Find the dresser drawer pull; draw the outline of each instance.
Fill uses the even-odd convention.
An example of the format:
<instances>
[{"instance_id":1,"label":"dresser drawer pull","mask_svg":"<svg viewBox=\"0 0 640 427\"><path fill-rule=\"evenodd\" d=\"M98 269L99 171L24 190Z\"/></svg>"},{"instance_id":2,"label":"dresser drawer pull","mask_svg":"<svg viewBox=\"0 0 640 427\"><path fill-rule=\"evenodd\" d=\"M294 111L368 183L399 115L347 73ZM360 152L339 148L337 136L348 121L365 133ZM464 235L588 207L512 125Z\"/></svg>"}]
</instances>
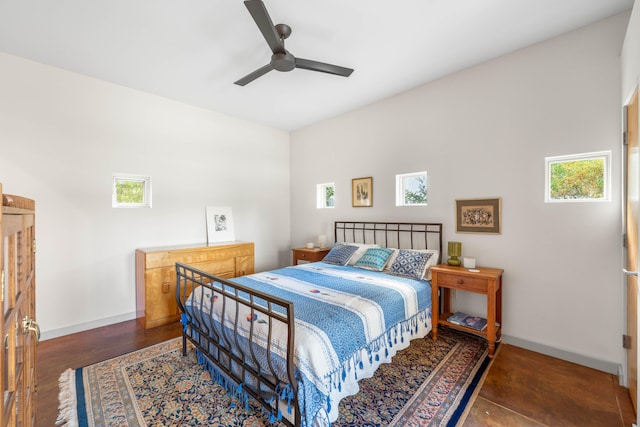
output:
<instances>
[{"instance_id":1,"label":"dresser drawer pull","mask_svg":"<svg viewBox=\"0 0 640 427\"><path fill-rule=\"evenodd\" d=\"M458 284L464 284L464 280L462 278L458 278L457 283Z\"/></svg>"},{"instance_id":2,"label":"dresser drawer pull","mask_svg":"<svg viewBox=\"0 0 640 427\"><path fill-rule=\"evenodd\" d=\"M162 292L165 293L169 293L170 291L170 283L166 282L162 284Z\"/></svg>"}]
</instances>

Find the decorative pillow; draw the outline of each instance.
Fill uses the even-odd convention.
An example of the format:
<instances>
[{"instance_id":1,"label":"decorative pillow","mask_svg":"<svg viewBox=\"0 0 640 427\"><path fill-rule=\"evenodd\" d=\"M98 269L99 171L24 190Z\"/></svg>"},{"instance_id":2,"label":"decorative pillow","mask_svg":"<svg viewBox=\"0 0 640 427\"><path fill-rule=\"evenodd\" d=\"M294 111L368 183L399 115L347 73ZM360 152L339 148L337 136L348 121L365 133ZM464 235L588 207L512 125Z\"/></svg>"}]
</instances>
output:
<instances>
[{"instance_id":1,"label":"decorative pillow","mask_svg":"<svg viewBox=\"0 0 640 427\"><path fill-rule=\"evenodd\" d=\"M382 248L369 248L361 258L355 263L354 267L377 271L382 271L393 251L392 249Z\"/></svg>"},{"instance_id":2,"label":"decorative pillow","mask_svg":"<svg viewBox=\"0 0 640 427\"><path fill-rule=\"evenodd\" d=\"M434 256L434 252L429 252L409 250L399 250L397 255L391 264L390 269L390 273L421 280L424 278L429 262Z\"/></svg>"},{"instance_id":3,"label":"decorative pillow","mask_svg":"<svg viewBox=\"0 0 640 427\"><path fill-rule=\"evenodd\" d=\"M401 249L404 250L423 253L429 253L433 255L428 259L423 278L425 280L431 280L431 273L430 268L438 264L439 256L439 251L432 249ZM385 272L391 273L391 267L395 261L400 249L393 249L394 251L387 264L385 268Z\"/></svg>"},{"instance_id":4,"label":"decorative pillow","mask_svg":"<svg viewBox=\"0 0 640 427\"><path fill-rule=\"evenodd\" d=\"M338 243L333 246L333 247L329 252L323 259L322 261L327 263L339 265L346 265L357 250L358 248L354 246Z\"/></svg>"},{"instance_id":5,"label":"decorative pillow","mask_svg":"<svg viewBox=\"0 0 640 427\"><path fill-rule=\"evenodd\" d=\"M352 246L356 246L358 249L354 254L349 261L348 265L354 265L365 253L369 248L377 248L381 247L377 244L370 244L358 243L346 242L343 244L347 244Z\"/></svg>"},{"instance_id":6,"label":"decorative pillow","mask_svg":"<svg viewBox=\"0 0 640 427\"><path fill-rule=\"evenodd\" d=\"M430 268L437 265L439 260L440 254L438 250L426 250L422 251L419 252L423 252L432 254L430 258L428 259L425 271L423 278L425 280L431 280L432 273L431 272Z\"/></svg>"}]
</instances>

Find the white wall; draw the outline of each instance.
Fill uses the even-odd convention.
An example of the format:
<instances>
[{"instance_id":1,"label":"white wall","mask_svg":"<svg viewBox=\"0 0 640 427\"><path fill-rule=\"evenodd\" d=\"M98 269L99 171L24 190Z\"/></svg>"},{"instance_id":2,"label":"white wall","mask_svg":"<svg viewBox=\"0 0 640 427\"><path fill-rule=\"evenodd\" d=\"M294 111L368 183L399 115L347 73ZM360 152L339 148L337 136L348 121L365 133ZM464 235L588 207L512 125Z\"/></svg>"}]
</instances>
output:
<instances>
[{"instance_id":1,"label":"white wall","mask_svg":"<svg viewBox=\"0 0 640 427\"><path fill-rule=\"evenodd\" d=\"M615 372L623 357L621 348L622 318L620 156L620 51L629 14L620 15L442 79L416 89L292 133L291 140L291 172L292 244L300 245L321 233L331 234L333 220L383 220L444 222L444 239L463 241L463 255L476 257L480 265L504 268L503 322L505 334L521 345L586 359L584 363ZM544 157L612 149L614 199L607 203L544 204ZM502 197L502 235L455 234L454 211L456 198ZM394 207L394 175L427 170L429 199L427 207ZM351 208L351 178L373 176L373 208ZM336 182L336 209L315 210L315 184ZM480 314L484 311L485 298L459 292L453 306Z\"/></svg>"},{"instance_id":2,"label":"white wall","mask_svg":"<svg viewBox=\"0 0 640 427\"><path fill-rule=\"evenodd\" d=\"M46 338L135 317L134 252L136 248L206 242L205 206L232 206L237 240L255 241L257 270L275 267L289 263L289 134L65 71L0 53L0 181L5 192L36 199L37 255L37 319ZM112 209L111 204L111 184L113 172L152 176L153 204L152 209Z\"/></svg>"},{"instance_id":3,"label":"white wall","mask_svg":"<svg viewBox=\"0 0 640 427\"><path fill-rule=\"evenodd\" d=\"M632 95L633 91L638 85L640 77L640 6L636 1L633 7L623 45L621 57L622 69L622 90L623 102L626 103Z\"/></svg>"}]
</instances>

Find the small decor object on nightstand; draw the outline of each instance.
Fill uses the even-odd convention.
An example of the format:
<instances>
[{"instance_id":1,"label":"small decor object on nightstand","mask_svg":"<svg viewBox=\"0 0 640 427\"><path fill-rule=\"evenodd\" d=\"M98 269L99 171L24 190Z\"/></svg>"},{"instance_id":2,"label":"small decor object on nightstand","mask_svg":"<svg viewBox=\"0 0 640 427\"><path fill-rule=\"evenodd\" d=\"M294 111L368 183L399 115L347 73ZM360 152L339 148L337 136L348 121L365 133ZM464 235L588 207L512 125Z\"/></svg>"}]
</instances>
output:
<instances>
[{"instance_id":1,"label":"small decor object on nightstand","mask_svg":"<svg viewBox=\"0 0 640 427\"><path fill-rule=\"evenodd\" d=\"M463 260L463 267L469 269L475 269L476 265L476 259L471 257L464 257Z\"/></svg>"},{"instance_id":2,"label":"small decor object on nightstand","mask_svg":"<svg viewBox=\"0 0 640 427\"><path fill-rule=\"evenodd\" d=\"M461 266L461 261L459 258L462 252L461 249L462 245L461 242L456 242L450 241L452 242L448 242L448 255L451 257L447 260L447 264L453 266Z\"/></svg>"}]
</instances>

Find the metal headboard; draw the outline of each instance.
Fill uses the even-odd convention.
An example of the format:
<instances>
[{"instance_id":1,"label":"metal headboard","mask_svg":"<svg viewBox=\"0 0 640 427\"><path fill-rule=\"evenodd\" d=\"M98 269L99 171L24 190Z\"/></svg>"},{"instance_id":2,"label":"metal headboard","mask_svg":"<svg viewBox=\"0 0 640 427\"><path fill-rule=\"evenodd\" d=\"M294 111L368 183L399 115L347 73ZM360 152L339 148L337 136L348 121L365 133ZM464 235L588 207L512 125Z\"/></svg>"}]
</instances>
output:
<instances>
[{"instance_id":1,"label":"metal headboard","mask_svg":"<svg viewBox=\"0 0 640 427\"><path fill-rule=\"evenodd\" d=\"M442 258L442 223L418 223L351 221L336 221L334 228L334 242L377 244L383 247L409 249L434 249L439 250L439 263Z\"/></svg>"}]
</instances>

